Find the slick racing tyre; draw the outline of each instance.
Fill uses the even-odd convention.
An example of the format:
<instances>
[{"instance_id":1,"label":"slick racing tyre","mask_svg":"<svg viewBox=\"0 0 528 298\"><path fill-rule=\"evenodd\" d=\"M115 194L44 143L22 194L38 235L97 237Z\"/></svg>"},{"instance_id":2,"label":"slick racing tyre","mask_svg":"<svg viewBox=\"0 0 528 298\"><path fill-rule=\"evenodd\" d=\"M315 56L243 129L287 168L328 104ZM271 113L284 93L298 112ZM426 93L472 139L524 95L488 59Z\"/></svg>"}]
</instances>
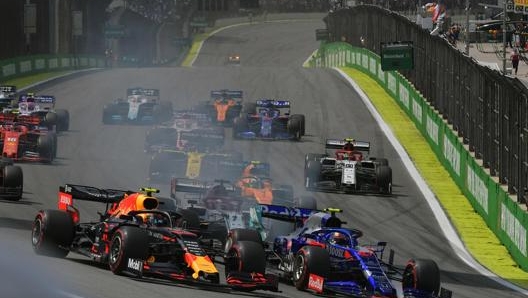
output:
<instances>
[{"instance_id":1,"label":"slick racing tyre","mask_svg":"<svg viewBox=\"0 0 528 298\"><path fill-rule=\"evenodd\" d=\"M52 136L48 134L44 134L39 136L37 142L37 148L39 155L43 162L49 163L53 161L54 155L54 141L53 136Z\"/></svg>"},{"instance_id":2,"label":"slick racing tyre","mask_svg":"<svg viewBox=\"0 0 528 298\"><path fill-rule=\"evenodd\" d=\"M12 165L3 165L3 179L4 181L3 186L7 188L13 189L17 189L17 193L12 195L8 197L8 199L17 201L22 198L23 190L23 175L22 168L18 166Z\"/></svg>"},{"instance_id":3,"label":"slick racing tyre","mask_svg":"<svg viewBox=\"0 0 528 298\"><path fill-rule=\"evenodd\" d=\"M48 127L49 130L53 130L53 126L57 126L58 124L58 118L56 113L52 112L48 112L44 117L43 125Z\"/></svg>"},{"instance_id":4,"label":"slick racing tyre","mask_svg":"<svg viewBox=\"0 0 528 298\"><path fill-rule=\"evenodd\" d=\"M37 215L33 223L32 232L32 247L36 254L54 257L63 258L67 255L74 236L74 224L70 215L66 212L58 210L42 210Z\"/></svg>"},{"instance_id":5,"label":"slick racing tyre","mask_svg":"<svg viewBox=\"0 0 528 298\"><path fill-rule=\"evenodd\" d=\"M141 270L143 265L142 262L147 257L148 243L148 235L145 230L132 226L122 226L114 233L111 239L108 261L110 269L114 274L120 274L128 268L130 261L130 259L141 262L141 268L132 268L136 270Z\"/></svg>"},{"instance_id":6,"label":"slick racing tyre","mask_svg":"<svg viewBox=\"0 0 528 298\"><path fill-rule=\"evenodd\" d=\"M300 132L301 136L304 136L305 134L305 115L301 114L295 114L290 116L290 119L294 119L299 122L300 126Z\"/></svg>"},{"instance_id":7,"label":"slick racing tyre","mask_svg":"<svg viewBox=\"0 0 528 298\"><path fill-rule=\"evenodd\" d=\"M438 294L440 287L440 272L437 264L433 260L425 259L417 259L415 260L411 259L406 266L403 273L402 280L402 286L404 293L406 289L414 289L426 292L431 294L436 297Z\"/></svg>"},{"instance_id":8,"label":"slick racing tyre","mask_svg":"<svg viewBox=\"0 0 528 298\"><path fill-rule=\"evenodd\" d=\"M240 138L239 134L244 132L248 130L248 122L246 117L244 116L240 116L242 117L236 117L233 121L233 129L232 127L233 137L234 139L238 139Z\"/></svg>"},{"instance_id":9,"label":"slick racing tyre","mask_svg":"<svg viewBox=\"0 0 528 298\"><path fill-rule=\"evenodd\" d=\"M260 234L257 230L247 229L233 229L228 232L227 238L225 241L225 253L229 252L233 245L241 241L247 241L254 242L260 244L263 248L263 242L261 238Z\"/></svg>"},{"instance_id":10,"label":"slick racing tyre","mask_svg":"<svg viewBox=\"0 0 528 298\"><path fill-rule=\"evenodd\" d=\"M376 169L376 174L377 186L378 186L381 193L386 194L391 194L392 192L392 170L390 167L386 166L377 166Z\"/></svg>"},{"instance_id":11,"label":"slick racing tyre","mask_svg":"<svg viewBox=\"0 0 528 298\"><path fill-rule=\"evenodd\" d=\"M176 213L178 214L178 218L176 218L174 223L172 224L176 227L188 230L199 231L200 229L200 219L197 213L191 210L183 209L177 209Z\"/></svg>"},{"instance_id":12,"label":"slick racing tyre","mask_svg":"<svg viewBox=\"0 0 528 298\"><path fill-rule=\"evenodd\" d=\"M311 273L325 279L329 273L329 268L330 258L327 251L321 247L311 246L305 246L299 250L295 256L293 266L293 272L292 279L295 286L298 290L303 290L307 289L310 276Z\"/></svg>"},{"instance_id":13,"label":"slick racing tyre","mask_svg":"<svg viewBox=\"0 0 528 298\"><path fill-rule=\"evenodd\" d=\"M311 160L309 160L306 165L305 172L305 188L309 190L314 188L316 187L316 183L319 182L319 178L321 170L321 165L319 161Z\"/></svg>"},{"instance_id":14,"label":"slick racing tyre","mask_svg":"<svg viewBox=\"0 0 528 298\"><path fill-rule=\"evenodd\" d=\"M104 106L103 111L102 120L103 124L111 124L114 122L112 118L112 117L117 111L116 106L114 105L107 105L109 106Z\"/></svg>"},{"instance_id":15,"label":"slick racing tyre","mask_svg":"<svg viewBox=\"0 0 528 298\"><path fill-rule=\"evenodd\" d=\"M293 137L292 139L296 141L300 141L302 136L301 125L300 119L296 118L290 118L287 123L287 125L288 133Z\"/></svg>"},{"instance_id":16,"label":"slick racing tyre","mask_svg":"<svg viewBox=\"0 0 528 298\"><path fill-rule=\"evenodd\" d=\"M243 105L240 112L241 117L244 117L248 115L249 114L256 114L256 103L254 102L250 102L243 104Z\"/></svg>"},{"instance_id":17,"label":"slick racing tyre","mask_svg":"<svg viewBox=\"0 0 528 298\"><path fill-rule=\"evenodd\" d=\"M238 241L232 245L225 256L225 272L227 277L230 272L258 273L264 274L266 266L266 257L264 249L261 244L251 241Z\"/></svg>"},{"instance_id":18,"label":"slick racing tyre","mask_svg":"<svg viewBox=\"0 0 528 298\"><path fill-rule=\"evenodd\" d=\"M54 111L57 117L57 121L56 126L57 131L68 131L69 129L70 116L68 111L63 109L58 109Z\"/></svg>"}]
</instances>

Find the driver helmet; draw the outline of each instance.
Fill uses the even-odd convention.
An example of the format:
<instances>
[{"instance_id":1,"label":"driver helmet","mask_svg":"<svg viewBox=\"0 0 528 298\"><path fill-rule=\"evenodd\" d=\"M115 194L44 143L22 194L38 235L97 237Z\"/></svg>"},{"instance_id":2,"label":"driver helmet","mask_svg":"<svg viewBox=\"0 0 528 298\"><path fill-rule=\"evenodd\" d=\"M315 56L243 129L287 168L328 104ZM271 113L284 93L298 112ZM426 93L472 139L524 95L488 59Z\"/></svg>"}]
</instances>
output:
<instances>
[{"instance_id":1,"label":"driver helmet","mask_svg":"<svg viewBox=\"0 0 528 298\"><path fill-rule=\"evenodd\" d=\"M333 232L329 239L330 244L335 245L337 245L347 247L350 245L350 241L348 235L345 234L340 232Z\"/></svg>"},{"instance_id":2,"label":"driver helmet","mask_svg":"<svg viewBox=\"0 0 528 298\"><path fill-rule=\"evenodd\" d=\"M149 226L161 227L165 227L169 226L169 223L167 217L162 214L154 213L142 213L137 215L138 219L141 219L142 223L143 223Z\"/></svg>"}]
</instances>

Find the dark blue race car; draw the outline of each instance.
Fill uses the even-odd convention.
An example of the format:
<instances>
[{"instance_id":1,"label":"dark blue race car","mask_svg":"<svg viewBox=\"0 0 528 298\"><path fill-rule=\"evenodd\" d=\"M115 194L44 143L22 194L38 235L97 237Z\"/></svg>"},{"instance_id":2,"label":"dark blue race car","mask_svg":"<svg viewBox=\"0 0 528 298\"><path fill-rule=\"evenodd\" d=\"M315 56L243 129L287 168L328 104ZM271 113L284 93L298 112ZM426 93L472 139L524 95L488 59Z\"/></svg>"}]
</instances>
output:
<instances>
[{"instance_id":1,"label":"dark blue race car","mask_svg":"<svg viewBox=\"0 0 528 298\"><path fill-rule=\"evenodd\" d=\"M248 113L242 115L234 120L233 129L233 137L236 139L279 139L300 140L305 133L305 116L300 114L290 115L290 102L285 100L280 100L262 99L256 101L255 108L247 109Z\"/></svg>"},{"instance_id":2,"label":"dark blue race car","mask_svg":"<svg viewBox=\"0 0 528 298\"><path fill-rule=\"evenodd\" d=\"M410 260L403 268L393 265L394 253L391 249L388 262L383 261L383 255L387 242L380 242L375 245L360 246L357 239L363 235L361 231L342 227L344 223L335 215L340 209L327 209L323 212L311 209L294 208L272 205L260 205L257 214L262 218L271 218L292 222L296 227L294 231L288 235L275 237L273 244L268 245L272 248L265 260L257 263L265 263L268 272L276 271L283 279L292 281L298 290L308 290L321 294L337 294L353 297L397 298L399 294L406 298L452 297L450 291L440 287L440 274L438 266L434 261L426 259ZM227 243L235 248L237 242L257 238L249 229L230 232ZM399 292L392 281L401 281L401 289ZM229 249L227 249L227 259L229 260Z\"/></svg>"}]
</instances>

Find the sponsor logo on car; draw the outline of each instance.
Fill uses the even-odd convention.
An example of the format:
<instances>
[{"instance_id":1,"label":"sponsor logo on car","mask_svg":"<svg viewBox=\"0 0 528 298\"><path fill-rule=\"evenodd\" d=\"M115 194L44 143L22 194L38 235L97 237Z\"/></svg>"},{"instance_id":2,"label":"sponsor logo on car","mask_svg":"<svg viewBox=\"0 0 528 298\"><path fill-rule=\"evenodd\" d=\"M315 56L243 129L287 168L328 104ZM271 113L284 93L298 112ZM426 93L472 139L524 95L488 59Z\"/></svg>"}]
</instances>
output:
<instances>
[{"instance_id":1,"label":"sponsor logo on car","mask_svg":"<svg viewBox=\"0 0 528 298\"><path fill-rule=\"evenodd\" d=\"M308 285L308 289L310 289L315 291L318 293L322 293L323 291L323 285L324 281L323 277L314 274L310 274L309 276Z\"/></svg>"}]
</instances>

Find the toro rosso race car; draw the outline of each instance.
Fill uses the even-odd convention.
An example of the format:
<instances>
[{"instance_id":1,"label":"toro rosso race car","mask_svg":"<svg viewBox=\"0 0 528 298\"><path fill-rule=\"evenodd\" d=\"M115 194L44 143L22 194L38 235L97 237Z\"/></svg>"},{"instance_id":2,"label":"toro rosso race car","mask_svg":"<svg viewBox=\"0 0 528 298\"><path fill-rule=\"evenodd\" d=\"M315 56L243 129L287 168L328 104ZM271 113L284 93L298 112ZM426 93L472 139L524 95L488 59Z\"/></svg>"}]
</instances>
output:
<instances>
[{"instance_id":1,"label":"toro rosso race car","mask_svg":"<svg viewBox=\"0 0 528 298\"><path fill-rule=\"evenodd\" d=\"M451 292L440 287L440 274L438 266L433 260L423 259L411 259L404 267L399 267L393 264L394 251L391 251L387 262L382 259L387 242L379 242L374 245L359 245L358 238L362 236L362 231L343 227L344 223L335 215L342 210L329 208L324 212L316 210L269 205L261 205L257 212L257 216L265 218L272 218L289 222L296 227L295 231L289 234L275 237L267 260L268 270L272 272L277 271L283 279L291 281L297 289L313 291L319 294L338 294L350 297L373 297L396 298L398 292L391 280L401 282L401 291L405 298L451 297ZM246 238L255 233L250 230L241 230L231 234L227 237L235 237L234 241L239 241L238 237ZM228 242L233 241L228 238Z\"/></svg>"},{"instance_id":2,"label":"toro rosso race car","mask_svg":"<svg viewBox=\"0 0 528 298\"><path fill-rule=\"evenodd\" d=\"M220 279L219 273L212 259L206 254L199 241L199 236L195 233L179 226L168 213L157 209L159 202L152 194L159 192L154 189L142 189L142 193L68 184L59 188L59 210L42 210L36 215L32 230L32 247L37 254L59 257L66 257L70 251L86 256L99 263L108 264L110 270L116 274L125 273L138 277L150 277L215 285L219 285ZM263 249L254 252L257 244L247 243L241 245L235 256L237 264L226 270L227 287L248 291L260 289L278 291L278 279L257 270L251 264L253 258L264 254ZM79 211L73 205L74 200L87 200L106 204L106 210L99 220L94 222L80 222Z\"/></svg>"},{"instance_id":3,"label":"toro rosso race car","mask_svg":"<svg viewBox=\"0 0 528 298\"><path fill-rule=\"evenodd\" d=\"M233 124L233 120L240 115L242 108L243 92L239 90L230 90L225 89L221 90L217 90L211 91L211 100L205 102L203 106L199 107L198 110L201 110L208 114L213 122L218 125L230 126Z\"/></svg>"},{"instance_id":4,"label":"toro rosso race car","mask_svg":"<svg viewBox=\"0 0 528 298\"><path fill-rule=\"evenodd\" d=\"M144 124L161 123L161 122L170 120L172 116L172 103L168 101L160 101L159 89L148 89L139 87L127 89L127 100L119 99L103 107L103 124L110 124L127 123Z\"/></svg>"},{"instance_id":5,"label":"toro rosso race car","mask_svg":"<svg viewBox=\"0 0 528 298\"><path fill-rule=\"evenodd\" d=\"M162 125L154 127L147 132L145 146L145 152L153 152L168 149L183 151L198 151L203 152L212 151L216 151L217 148L221 148L224 144L225 133L223 127L213 126L209 116L203 113L199 113L192 111L176 111L171 121Z\"/></svg>"},{"instance_id":6,"label":"toro rosso race car","mask_svg":"<svg viewBox=\"0 0 528 298\"><path fill-rule=\"evenodd\" d=\"M240 117L236 118L233 125L233 137L236 139L281 139L300 140L305 133L305 116L300 114L290 115L290 101L263 99L256 101L256 109L248 113L240 115Z\"/></svg>"},{"instance_id":7,"label":"toro rosso race car","mask_svg":"<svg viewBox=\"0 0 528 298\"><path fill-rule=\"evenodd\" d=\"M387 159L370 157L368 155L370 151L370 143L349 138L342 140L334 140L330 139L326 141L326 149L335 149L334 156L327 154L316 154L310 153L305 156L305 171L304 176L306 189L310 190L319 189L328 191L361 192L372 192L384 194L392 194L392 171L388 164Z\"/></svg>"},{"instance_id":8,"label":"toro rosso race car","mask_svg":"<svg viewBox=\"0 0 528 298\"><path fill-rule=\"evenodd\" d=\"M65 131L69 130L69 112L64 109L55 109L55 97L50 95L36 95L32 93L29 93L20 95L16 106L5 107L2 112L3 115L7 117L15 116L39 118L38 125L42 127L47 127L48 130ZM23 121L18 119L17 119L14 121Z\"/></svg>"}]
</instances>

